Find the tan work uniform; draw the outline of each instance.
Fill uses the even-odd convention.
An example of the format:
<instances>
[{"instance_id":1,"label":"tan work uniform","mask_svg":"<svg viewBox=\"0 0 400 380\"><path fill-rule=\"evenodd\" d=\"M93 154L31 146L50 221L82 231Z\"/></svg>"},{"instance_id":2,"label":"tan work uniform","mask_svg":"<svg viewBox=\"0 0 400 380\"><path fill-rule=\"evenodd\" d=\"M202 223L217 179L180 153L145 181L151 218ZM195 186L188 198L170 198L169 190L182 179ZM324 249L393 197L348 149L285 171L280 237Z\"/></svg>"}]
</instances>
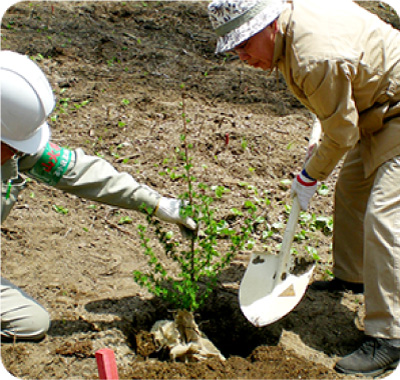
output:
<instances>
[{"instance_id":1,"label":"tan work uniform","mask_svg":"<svg viewBox=\"0 0 400 380\"><path fill-rule=\"evenodd\" d=\"M400 338L400 33L374 15L349 0L326 2L318 0L293 0L278 18L279 32L276 37L274 56L274 62L283 74L289 88L302 103L318 116L323 132L321 144L305 167L310 176L318 180L325 179L345 154L347 155L337 183L335 196L334 273L339 279L355 282L364 282L366 307L365 330L367 335L384 338Z\"/></svg>"},{"instance_id":2,"label":"tan work uniform","mask_svg":"<svg viewBox=\"0 0 400 380\"><path fill-rule=\"evenodd\" d=\"M24 173L33 178L67 192L84 198L127 209L139 210L142 205L153 208L157 205L160 197L159 193L144 185L139 184L132 176L127 173L117 171L106 161L98 157L85 155L81 148L73 151L48 143L44 149L34 155L26 155L19 158L12 158L1 167L2 194L1 201L1 223L5 220L16 201L19 193L26 187L25 181L20 173ZM1 277L1 336L37 339L44 335L48 330L50 323L50 319L46 310L34 300L15 285Z\"/></svg>"}]
</instances>

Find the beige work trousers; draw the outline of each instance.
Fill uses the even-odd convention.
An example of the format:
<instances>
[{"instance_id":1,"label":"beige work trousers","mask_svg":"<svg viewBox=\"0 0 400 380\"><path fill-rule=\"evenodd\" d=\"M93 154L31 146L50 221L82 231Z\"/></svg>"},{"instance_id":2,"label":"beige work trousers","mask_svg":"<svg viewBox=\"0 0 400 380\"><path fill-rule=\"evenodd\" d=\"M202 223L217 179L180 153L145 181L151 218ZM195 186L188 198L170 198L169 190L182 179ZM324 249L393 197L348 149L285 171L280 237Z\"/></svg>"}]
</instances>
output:
<instances>
[{"instance_id":1,"label":"beige work trousers","mask_svg":"<svg viewBox=\"0 0 400 380\"><path fill-rule=\"evenodd\" d=\"M343 280L354 282L364 283L365 306L365 333L370 336L389 339L400 338L400 155L386 162L368 178L364 178L364 174L359 145L348 153L342 168L336 185L333 248L333 272L335 276Z\"/></svg>"},{"instance_id":2,"label":"beige work trousers","mask_svg":"<svg viewBox=\"0 0 400 380\"><path fill-rule=\"evenodd\" d=\"M1 337L9 338L28 339L37 340L42 338L48 331L50 324L50 318L48 313L40 304L11 282L2 277L0 286L1 294L0 300L1 318Z\"/></svg>"}]
</instances>

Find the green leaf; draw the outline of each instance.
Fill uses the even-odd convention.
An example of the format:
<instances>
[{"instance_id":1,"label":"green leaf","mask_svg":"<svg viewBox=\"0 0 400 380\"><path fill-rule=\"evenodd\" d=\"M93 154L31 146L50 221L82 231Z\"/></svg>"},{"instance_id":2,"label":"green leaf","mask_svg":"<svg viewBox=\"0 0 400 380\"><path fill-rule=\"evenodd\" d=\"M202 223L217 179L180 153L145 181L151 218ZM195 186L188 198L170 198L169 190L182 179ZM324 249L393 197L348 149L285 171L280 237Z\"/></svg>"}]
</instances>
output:
<instances>
[{"instance_id":1,"label":"green leaf","mask_svg":"<svg viewBox=\"0 0 400 380\"><path fill-rule=\"evenodd\" d=\"M279 230L284 228L285 226L285 224L281 222L276 222L272 224L271 227L276 230Z\"/></svg>"},{"instance_id":2,"label":"green leaf","mask_svg":"<svg viewBox=\"0 0 400 380\"><path fill-rule=\"evenodd\" d=\"M123 218L122 216L118 222L119 225L127 224L131 224L133 221L131 217L129 216L123 216Z\"/></svg>"},{"instance_id":3,"label":"green leaf","mask_svg":"<svg viewBox=\"0 0 400 380\"><path fill-rule=\"evenodd\" d=\"M280 181L280 187L285 190L286 190L291 187L292 180L288 179L284 179Z\"/></svg>"},{"instance_id":4,"label":"green leaf","mask_svg":"<svg viewBox=\"0 0 400 380\"><path fill-rule=\"evenodd\" d=\"M62 206L54 205L52 207L57 213L64 214L68 214L69 210L66 208Z\"/></svg>"},{"instance_id":5,"label":"green leaf","mask_svg":"<svg viewBox=\"0 0 400 380\"><path fill-rule=\"evenodd\" d=\"M319 195L325 196L329 195L329 190L328 186L324 185L326 184L321 184L321 186L319 187L317 191Z\"/></svg>"}]
</instances>

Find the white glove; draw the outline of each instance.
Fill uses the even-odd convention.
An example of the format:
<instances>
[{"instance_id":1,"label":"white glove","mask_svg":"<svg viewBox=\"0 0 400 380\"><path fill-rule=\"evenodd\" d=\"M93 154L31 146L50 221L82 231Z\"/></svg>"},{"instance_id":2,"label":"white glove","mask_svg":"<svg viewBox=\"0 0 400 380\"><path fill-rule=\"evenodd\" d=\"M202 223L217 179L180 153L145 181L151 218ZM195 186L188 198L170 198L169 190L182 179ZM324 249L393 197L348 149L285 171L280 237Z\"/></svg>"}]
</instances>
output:
<instances>
[{"instance_id":1,"label":"white glove","mask_svg":"<svg viewBox=\"0 0 400 380\"><path fill-rule=\"evenodd\" d=\"M191 230L196 230L196 223L192 218L188 217L181 217L180 212L182 205L182 201L174 198L161 197L155 212L154 215L160 219L166 222L174 223L187 228Z\"/></svg>"},{"instance_id":2,"label":"white glove","mask_svg":"<svg viewBox=\"0 0 400 380\"><path fill-rule=\"evenodd\" d=\"M293 198L296 193L297 195L300 206L303 210L307 210L310 200L316 191L317 189L317 181L314 179L308 176L307 172L303 168L302 172L297 175L293 181L291 189L291 195Z\"/></svg>"}]
</instances>

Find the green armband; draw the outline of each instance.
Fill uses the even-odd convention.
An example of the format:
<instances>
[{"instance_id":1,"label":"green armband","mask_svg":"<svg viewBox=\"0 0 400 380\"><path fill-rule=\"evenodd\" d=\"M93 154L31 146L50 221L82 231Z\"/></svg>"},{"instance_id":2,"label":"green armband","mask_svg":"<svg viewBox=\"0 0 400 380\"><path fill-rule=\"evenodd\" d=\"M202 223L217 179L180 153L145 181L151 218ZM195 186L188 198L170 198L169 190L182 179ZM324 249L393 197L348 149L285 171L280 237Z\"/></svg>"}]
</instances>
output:
<instances>
[{"instance_id":1,"label":"green armband","mask_svg":"<svg viewBox=\"0 0 400 380\"><path fill-rule=\"evenodd\" d=\"M60 180L67 169L71 161L72 153L71 151L65 148L59 147L58 145L48 142L46 145L42 155L36 163L33 168L29 170L29 173L35 178L43 182L53 186L57 184Z\"/></svg>"}]
</instances>

